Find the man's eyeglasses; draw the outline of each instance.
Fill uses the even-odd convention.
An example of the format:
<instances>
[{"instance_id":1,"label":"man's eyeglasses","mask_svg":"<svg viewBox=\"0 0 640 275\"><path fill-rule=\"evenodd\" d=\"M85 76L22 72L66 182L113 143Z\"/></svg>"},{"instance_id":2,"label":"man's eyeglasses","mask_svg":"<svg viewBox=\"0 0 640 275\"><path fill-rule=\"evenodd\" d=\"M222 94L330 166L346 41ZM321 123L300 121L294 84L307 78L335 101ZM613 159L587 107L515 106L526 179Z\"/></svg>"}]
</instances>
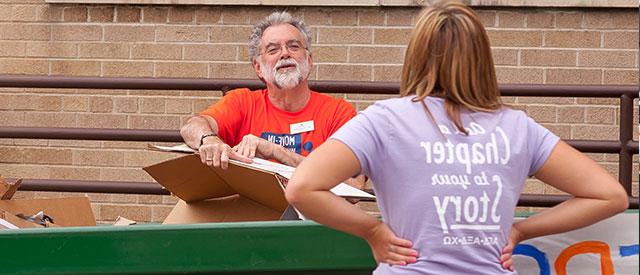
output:
<instances>
[{"instance_id":1,"label":"man's eyeglasses","mask_svg":"<svg viewBox=\"0 0 640 275\"><path fill-rule=\"evenodd\" d=\"M303 46L301 42L297 40L288 40L284 45L273 43L268 44L266 47L264 52L260 53L260 55L266 54L272 56L279 55L282 51L283 46L286 47L287 51L291 52L292 53L296 53L302 50L306 50L307 48Z\"/></svg>"}]
</instances>

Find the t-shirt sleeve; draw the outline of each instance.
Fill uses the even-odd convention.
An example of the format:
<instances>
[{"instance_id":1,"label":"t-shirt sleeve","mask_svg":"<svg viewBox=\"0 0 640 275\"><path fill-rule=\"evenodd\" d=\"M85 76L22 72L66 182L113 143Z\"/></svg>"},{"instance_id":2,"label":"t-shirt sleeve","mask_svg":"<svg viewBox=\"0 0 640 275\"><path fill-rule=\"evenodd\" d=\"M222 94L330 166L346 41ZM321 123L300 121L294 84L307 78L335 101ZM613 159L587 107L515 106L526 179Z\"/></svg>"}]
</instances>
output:
<instances>
[{"instance_id":1,"label":"t-shirt sleeve","mask_svg":"<svg viewBox=\"0 0 640 275\"><path fill-rule=\"evenodd\" d=\"M248 95L247 93L252 92L247 89L237 89L230 91L220 100L212 105L207 109L201 112L200 115L205 115L214 118L218 126L218 136L226 143L231 145L234 143L236 130L240 128L243 121L248 106L246 102Z\"/></svg>"},{"instance_id":2,"label":"t-shirt sleeve","mask_svg":"<svg viewBox=\"0 0 640 275\"><path fill-rule=\"evenodd\" d=\"M340 100L337 107L332 120L331 119L331 124L328 135L330 136L333 134L357 114L356 113L355 108L350 104L343 100Z\"/></svg>"},{"instance_id":3,"label":"t-shirt sleeve","mask_svg":"<svg viewBox=\"0 0 640 275\"><path fill-rule=\"evenodd\" d=\"M531 118L526 116L528 131L528 148L531 158L529 172L528 176L531 176L537 172L547 160L560 139L559 137L541 125L536 122Z\"/></svg>"},{"instance_id":4,"label":"t-shirt sleeve","mask_svg":"<svg viewBox=\"0 0 640 275\"><path fill-rule=\"evenodd\" d=\"M361 173L373 178L371 171L376 171L379 169L375 165L381 163L380 160L384 158L386 150L383 141L387 134L389 124L386 113L386 109L381 104L376 103L358 114L350 120L333 135L329 138L338 140L342 142L353 151L360 163Z\"/></svg>"}]
</instances>

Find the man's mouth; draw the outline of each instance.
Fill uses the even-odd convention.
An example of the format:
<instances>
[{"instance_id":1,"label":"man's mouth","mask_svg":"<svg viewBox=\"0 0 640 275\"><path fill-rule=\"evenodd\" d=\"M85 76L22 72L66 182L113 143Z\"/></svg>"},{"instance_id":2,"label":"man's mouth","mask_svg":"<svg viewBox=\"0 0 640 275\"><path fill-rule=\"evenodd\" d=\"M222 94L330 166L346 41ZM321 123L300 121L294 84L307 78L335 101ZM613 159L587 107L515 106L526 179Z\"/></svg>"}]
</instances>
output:
<instances>
[{"instance_id":1,"label":"man's mouth","mask_svg":"<svg viewBox=\"0 0 640 275\"><path fill-rule=\"evenodd\" d=\"M277 70L285 69L286 70L290 68L294 68L297 66L294 64L282 64L284 65L280 65L276 67L276 71Z\"/></svg>"}]
</instances>

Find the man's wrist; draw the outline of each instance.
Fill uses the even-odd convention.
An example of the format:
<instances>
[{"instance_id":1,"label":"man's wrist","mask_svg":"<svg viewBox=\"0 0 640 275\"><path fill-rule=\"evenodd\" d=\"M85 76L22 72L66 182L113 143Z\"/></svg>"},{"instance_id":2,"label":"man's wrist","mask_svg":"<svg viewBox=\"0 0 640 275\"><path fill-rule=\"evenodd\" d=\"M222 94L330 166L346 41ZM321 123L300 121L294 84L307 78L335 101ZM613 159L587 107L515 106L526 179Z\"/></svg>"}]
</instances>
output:
<instances>
[{"instance_id":1,"label":"man's wrist","mask_svg":"<svg viewBox=\"0 0 640 275\"><path fill-rule=\"evenodd\" d=\"M206 138L212 137L216 137L218 135L214 134L216 133L211 132L203 134L200 138L200 146L202 146L203 145Z\"/></svg>"}]
</instances>

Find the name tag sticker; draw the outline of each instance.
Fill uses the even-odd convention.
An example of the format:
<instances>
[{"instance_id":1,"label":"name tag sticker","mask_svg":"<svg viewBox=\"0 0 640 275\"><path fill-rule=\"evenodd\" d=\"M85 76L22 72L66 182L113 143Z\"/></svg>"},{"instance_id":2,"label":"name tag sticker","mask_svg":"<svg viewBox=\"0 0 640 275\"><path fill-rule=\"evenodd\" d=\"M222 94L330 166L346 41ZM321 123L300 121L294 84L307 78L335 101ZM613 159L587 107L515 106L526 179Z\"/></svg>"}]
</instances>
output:
<instances>
[{"instance_id":1,"label":"name tag sticker","mask_svg":"<svg viewBox=\"0 0 640 275\"><path fill-rule=\"evenodd\" d=\"M314 129L314 121L312 120L310 121L302 122L298 123L290 124L290 134L295 134L307 132L315 130Z\"/></svg>"}]
</instances>

